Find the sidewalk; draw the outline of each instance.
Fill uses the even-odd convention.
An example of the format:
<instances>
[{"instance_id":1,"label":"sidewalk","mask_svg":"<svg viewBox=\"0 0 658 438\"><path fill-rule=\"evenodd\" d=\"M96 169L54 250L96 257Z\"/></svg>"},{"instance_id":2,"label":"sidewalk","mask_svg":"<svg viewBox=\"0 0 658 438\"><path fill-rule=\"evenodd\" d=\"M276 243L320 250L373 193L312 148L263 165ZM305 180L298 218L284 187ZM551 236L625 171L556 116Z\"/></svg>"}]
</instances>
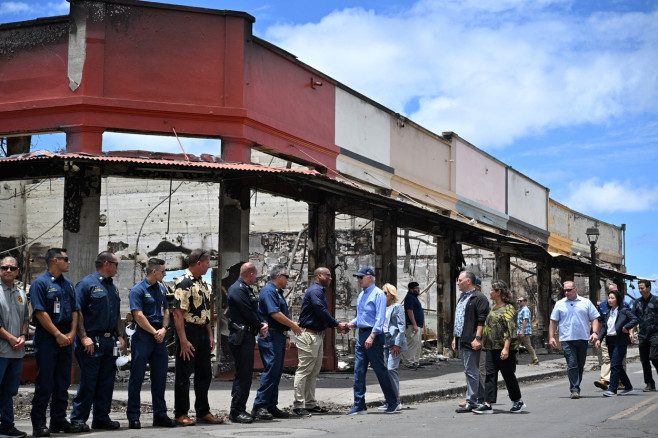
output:
<instances>
[{"instance_id":1,"label":"sidewalk","mask_svg":"<svg viewBox=\"0 0 658 438\"><path fill-rule=\"evenodd\" d=\"M432 357L421 360L425 368L411 371L401 364L400 371L400 389L403 404L426 401L440 397L449 397L462 398L466 391L465 377L460 359L449 359L445 361L434 361ZM318 380L316 394L320 405L327 407L333 414L345 411L351 407L353 399L353 375L351 371L343 372L322 372ZM566 364L562 354L550 354L537 350L540 362L539 366L528 366L530 359L528 354L521 354L516 374L520 383L545 379L563 376L566 380ZM209 399L212 412L226 417L230 406L232 381L213 379L209 393ZM294 375L284 373L279 386L279 407L284 410L292 407ZM369 406L378 406L384 399L373 371L369 369L366 399ZM127 383L117 382L114 392L115 405L124 406L128 398ZM165 396L170 413L173 409L174 398L173 385L170 378ZM598 369L598 360L590 348L585 371ZM141 395L142 405L151 404L150 388L146 380ZM248 405L252 403L259 383L260 373L255 373ZM112 413L112 418L121 422L123 427L127 427L124 407L121 412L117 411ZM628 349L627 361L631 362L639 360L638 347ZM29 418L20 418L17 414L17 427L27 430L31 427ZM142 417L142 424L149 424L152 418L151 414L144 413ZM595 391L593 382L583 382L583 389ZM20 388L21 393L33 391L33 385L25 385ZM72 386L70 390L70 400L74 397L77 387ZM194 399L191 393L192 406ZM637 387L642 382L636 382Z\"/></svg>"}]
</instances>

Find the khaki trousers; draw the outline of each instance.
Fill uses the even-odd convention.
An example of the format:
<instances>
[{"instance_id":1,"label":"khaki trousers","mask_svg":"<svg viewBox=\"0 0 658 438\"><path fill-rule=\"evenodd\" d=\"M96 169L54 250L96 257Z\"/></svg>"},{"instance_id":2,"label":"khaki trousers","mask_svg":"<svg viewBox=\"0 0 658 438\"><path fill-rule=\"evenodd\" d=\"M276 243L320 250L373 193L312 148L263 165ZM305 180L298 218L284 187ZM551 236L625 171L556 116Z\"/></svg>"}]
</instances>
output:
<instances>
[{"instance_id":1,"label":"khaki trousers","mask_svg":"<svg viewBox=\"0 0 658 438\"><path fill-rule=\"evenodd\" d=\"M294 380L294 397L293 408L301 408L310 409L317 406L317 402L315 397L317 378L321 370L323 354L323 349L324 333L317 334L304 330L302 334L296 338L296 344L298 351L298 365Z\"/></svg>"}]
</instances>

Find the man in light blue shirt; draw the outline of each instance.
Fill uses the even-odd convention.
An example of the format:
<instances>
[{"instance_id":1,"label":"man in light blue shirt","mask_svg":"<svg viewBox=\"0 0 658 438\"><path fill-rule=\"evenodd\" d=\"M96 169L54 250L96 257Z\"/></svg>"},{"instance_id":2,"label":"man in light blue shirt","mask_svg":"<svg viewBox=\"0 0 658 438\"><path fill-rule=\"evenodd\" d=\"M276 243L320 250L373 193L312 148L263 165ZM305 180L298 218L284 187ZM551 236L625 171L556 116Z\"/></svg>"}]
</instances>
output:
<instances>
[{"instance_id":1,"label":"man in light blue shirt","mask_svg":"<svg viewBox=\"0 0 658 438\"><path fill-rule=\"evenodd\" d=\"M538 357L532 345L531 338L532 332L531 313L527 305L527 297L519 297L517 301L519 308L517 316L517 332L519 340L519 344L524 346L527 352L531 355L532 361L529 365L539 365ZM517 351L517 364L518 362L518 353Z\"/></svg>"},{"instance_id":2,"label":"man in light blue shirt","mask_svg":"<svg viewBox=\"0 0 658 438\"><path fill-rule=\"evenodd\" d=\"M578 296L577 289L572 281L567 281L563 284L565 297L557 302L550 316L549 341L552 348L557 348L557 343L554 336L557 324L559 324L559 333L564 355L567 362L568 376L570 382L571 398L576 399L580 398L580 386L587 354L588 340L596 343L600 324L598 320L600 314L590 300ZM592 325L593 330L590 336L590 324Z\"/></svg>"},{"instance_id":3,"label":"man in light blue shirt","mask_svg":"<svg viewBox=\"0 0 658 438\"><path fill-rule=\"evenodd\" d=\"M367 409L365 401L367 368L370 363L375 372L386 401L388 407L385 412L390 414L398 412L401 407L393 388L385 365L383 352L384 344L383 326L386 313L386 294L374 284L375 278L374 268L365 265L354 275L363 291L359 295L357 301L357 317L348 324L349 329L354 328L358 329L357 342L355 348L354 386L354 407L348 411L347 415L367 414Z\"/></svg>"}]
</instances>

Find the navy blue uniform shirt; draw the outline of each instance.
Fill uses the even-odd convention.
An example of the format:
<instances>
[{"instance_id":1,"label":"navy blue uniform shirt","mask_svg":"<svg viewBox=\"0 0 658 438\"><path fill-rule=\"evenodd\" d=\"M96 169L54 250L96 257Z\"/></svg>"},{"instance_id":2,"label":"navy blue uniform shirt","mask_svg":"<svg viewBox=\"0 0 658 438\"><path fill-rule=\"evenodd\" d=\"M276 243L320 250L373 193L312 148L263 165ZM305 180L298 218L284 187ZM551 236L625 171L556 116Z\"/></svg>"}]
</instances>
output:
<instances>
[{"instance_id":1,"label":"navy blue uniform shirt","mask_svg":"<svg viewBox=\"0 0 658 438\"><path fill-rule=\"evenodd\" d=\"M227 300L228 302L228 316L231 322L241 325L244 324L251 327L254 334L260 329L262 321L258 312L258 299L254 294L252 288L245 283L240 277L234 284L229 287Z\"/></svg>"},{"instance_id":2,"label":"navy blue uniform shirt","mask_svg":"<svg viewBox=\"0 0 658 438\"><path fill-rule=\"evenodd\" d=\"M319 332L326 330L327 327L336 327L340 323L329 313L328 306L328 302L325 288L317 282L314 282L307 290L303 298L300 313L299 326Z\"/></svg>"},{"instance_id":3,"label":"navy blue uniform shirt","mask_svg":"<svg viewBox=\"0 0 658 438\"><path fill-rule=\"evenodd\" d=\"M268 323L269 328L281 331L287 331L289 327L280 323L272 318L269 314L273 313L280 312L289 318L290 316L288 306L283 295L283 290L277 288L275 284L270 281L261 291L259 297L259 311L261 318Z\"/></svg>"},{"instance_id":4,"label":"navy blue uniform shirt","mask_svg":"<svg viewBox=\"0 0 658 438\"><path fill-rule=\"evenodd\" d=\"M46 312L55 326L72 323L72 314L80 308L76 305L75 292L73 283L62 275L56 279L51 272L47 270L32 283L30 290L30 298L32 305L33 311L37 310ZM59 302L60 313L54 313L55 302ZM35 316L34 321L37 326L41 326Z\"/></svg>"},{"instance_id":5,"label":"navy blue uniform shirt","mask_svg":"<svg viewBox=\"0 0 658 438\"><path fill-rule=\"evenodd\" d=\"M131 311L135 310L142 311L144 315L150 323L163 323L163 309L169 309L164 286L158 282L151 285L146 277L141 282L137 283L131 290L129 294L129 303Z\"/></svg>"},{"instance_id":6,"label":"navy blue uniform shirt","mask_svg":"<svg viewBox=\"0 0 658 438\"><path fill-rule=\"evenodd\" d=\"M84 327L86 332L107 332L112 333L116 332L120 315L120 299L119 292L111 277L105 278L100 273L96 272L85 277L77 284L75 289L77 305L81 311L84 321Z\"/></svg>"}]
</instances>

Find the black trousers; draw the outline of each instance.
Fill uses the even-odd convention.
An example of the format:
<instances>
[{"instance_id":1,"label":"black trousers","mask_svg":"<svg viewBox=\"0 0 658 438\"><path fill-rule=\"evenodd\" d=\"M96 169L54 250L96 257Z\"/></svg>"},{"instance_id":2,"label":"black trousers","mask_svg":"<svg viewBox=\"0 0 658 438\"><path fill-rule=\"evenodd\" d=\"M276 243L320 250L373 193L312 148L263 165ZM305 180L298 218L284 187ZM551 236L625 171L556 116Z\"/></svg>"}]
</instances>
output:
<instances>
[{"instance_id":1,"label":"black trousers","mask_svg":"<svg viewBox=\"0 0 658 438\"><path fill-rule=\"evenodd\" d=\"M506 384L510 400L514 402L521 400L521 391L515 374L516 368L516 351L510 350L508 358L504 360L500 359L501 350L486 350L486 367L485 390L485 401L490 402L496 399L496 395L498 380L498 372L500 371Z\"/></svg>"},{"instance_id":2,"label":"black trousers","mask_svg":"<svg viewBox=\"0 0 658 438\"><path fill-rule=\"evenodd\" d=\"M208 392L212 378L210 342L209 336L206 326L185 324L185 332L188 340L194 347L194 356L189 360L184 360L180 354L180 342L177 338L175 369L175 400L174 411L175 417L188 414L190 407L189 391L191 374L194 373L195 408L197 418L210 413L208 398Z\"/></svg>"},{"instance_id":3,"label":"black trousers","mask_svg":"<svg viewBox=\"0 0 658 438\"><path fill-rule=\"evenodd\" d=\"M644 375L644 381L647 386L650 386L655 389L656 387L652 374L652 370L651 365L653 365L658 373L658 359L651 359L652 343L655 357L658 356L658 352L655 351L658 349L658 339L652 342L649 338L639 343L639 353Z\"/></svg>"},{"instance_id":4,"label":"black trousers","mask_svg":"<svg viewBox=\"0 0 658 438\"><path fill-rule=\"evenodd\" d=\"M237 415L246 411L246 404L249 396L252 380L254 360L255 335L247 333L244 337L241 345L237 346L230 343L230 347L235 363L235 374L232 387L232 396L230 412L231 415Z\"/></svg>"}]
</instances>

